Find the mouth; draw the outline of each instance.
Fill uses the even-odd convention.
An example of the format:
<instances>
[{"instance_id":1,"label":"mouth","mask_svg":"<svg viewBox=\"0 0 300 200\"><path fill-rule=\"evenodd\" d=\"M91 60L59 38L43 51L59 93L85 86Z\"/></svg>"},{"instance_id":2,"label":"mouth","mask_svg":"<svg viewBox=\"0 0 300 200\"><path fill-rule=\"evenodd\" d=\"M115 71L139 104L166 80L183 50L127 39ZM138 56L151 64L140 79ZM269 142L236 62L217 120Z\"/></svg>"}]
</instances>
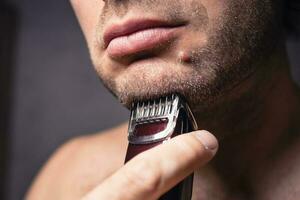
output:
<instances>
[{"instance_id":1,"label":"mouth","mask_svg":"<svg viewBox=\"0 0 300 200\"><path fill-rule=\"evenodd\" d=\"M139 19L137 20L129 20L123 23L119 24L114 24L106 29L103 36L104 46L109 56L113 58L124 57L122 56L131 55L140 52L150 50L158 46L163 46L163 44L170 42L178 36L180 30L186 23L169 23L164 21L148 19Z\"/></svg>"}]
</instances>

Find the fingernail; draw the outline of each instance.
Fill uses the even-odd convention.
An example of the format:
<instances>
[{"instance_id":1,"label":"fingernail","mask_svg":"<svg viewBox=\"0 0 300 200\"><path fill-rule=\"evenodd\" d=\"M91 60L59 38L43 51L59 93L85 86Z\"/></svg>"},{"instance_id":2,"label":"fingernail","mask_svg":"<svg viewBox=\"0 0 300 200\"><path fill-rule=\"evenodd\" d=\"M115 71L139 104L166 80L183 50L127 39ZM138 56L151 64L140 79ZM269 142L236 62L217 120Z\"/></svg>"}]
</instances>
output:
<instances>
[{"instance_id":1,"label":"fingernail","mask_svg":"<svg viewBox=\"0 0 300 200\"><path fill-rule=\"evenodd\" d=\"M202 131L196 131L195 134L196 136L205 147L207 149L213 152L217 152L216 151L218 148L218 142L215 136L209 132L204 130L200 130Z\"/></svg>"}]
</instances>

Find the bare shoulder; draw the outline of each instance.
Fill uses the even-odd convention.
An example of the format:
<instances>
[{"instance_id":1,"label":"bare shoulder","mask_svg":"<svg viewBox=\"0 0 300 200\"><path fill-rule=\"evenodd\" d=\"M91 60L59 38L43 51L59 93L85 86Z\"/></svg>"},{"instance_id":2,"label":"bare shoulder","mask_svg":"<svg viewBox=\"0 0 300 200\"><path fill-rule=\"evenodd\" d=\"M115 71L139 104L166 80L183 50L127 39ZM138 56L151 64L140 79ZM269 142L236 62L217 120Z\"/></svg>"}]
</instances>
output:
<instances>
[{"instance_id":1,"label":"bare shoulder","mask_svg":"<svg viewBox=\"0 0 300 200\"><path fill-rule=\"evenodd\" d=\"M51 199L77 199L83 195L123 165L123 162L125 157L127 142L127 124L123 124L119 126L103 132L91 135L78 137L70 140L59 148L48 161L42 169L30 189L27 196L27 200L44 199L44 200Z\"/></svg>"}]
</instances>

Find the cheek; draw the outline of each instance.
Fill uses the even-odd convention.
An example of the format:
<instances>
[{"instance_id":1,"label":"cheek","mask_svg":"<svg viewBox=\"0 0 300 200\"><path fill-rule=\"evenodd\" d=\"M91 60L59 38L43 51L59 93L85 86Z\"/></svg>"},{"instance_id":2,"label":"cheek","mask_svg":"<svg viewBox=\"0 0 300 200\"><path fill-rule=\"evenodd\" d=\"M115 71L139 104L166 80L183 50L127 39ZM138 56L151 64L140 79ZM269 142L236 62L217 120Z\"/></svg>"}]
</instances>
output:
<instances>
[{"instance_id":1,"label":"cheek","mask_svg":"<svg viewBox=\"0 0 300 200\"><path fill-rule=\"evenodd\" d=\"M77 17L86 39L89 45L91 43L93 39L94 33L96 29L99 16L104 5L104 2L99 0L71 0L71 3Z\"/></svg>"},{"instance_id":2,"label":"cheek","mask_svg":"<svg viewBox=\"0 0 300 200\"><path fill-rule=\"evenodd\" d=\"M201 2L203 5L207 10L208 18L210 19L214 19L220 17L224 11L226 9L229 2L233 0L202 0Z\"/></svg>"}]
</instances>

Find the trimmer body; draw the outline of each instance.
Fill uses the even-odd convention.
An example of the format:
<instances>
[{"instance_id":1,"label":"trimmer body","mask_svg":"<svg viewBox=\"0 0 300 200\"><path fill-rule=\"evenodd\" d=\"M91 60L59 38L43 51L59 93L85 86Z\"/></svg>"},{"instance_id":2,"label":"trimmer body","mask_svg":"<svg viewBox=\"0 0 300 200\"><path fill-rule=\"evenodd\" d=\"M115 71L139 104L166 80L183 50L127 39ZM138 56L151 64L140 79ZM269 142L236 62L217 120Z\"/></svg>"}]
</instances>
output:
<instances>
[{"instance_id":1,"label":"trimmer body","mask_svg":"<svg viewBox=\"0 0 300 200\"><path fill-rule=\"evenodd\" d=\"M178 135L190 132L198 129L195 119L187 103L178 95L173 95L145 102L138 102L133 104L130 119L128 131L128 138L129 142L125 162L129 161L133 157L142 152L161 144L170 139ZM160 200L190 200L192 196L193 174L192 174L178 184L160 198Z\"/></svg>"}]
</instances>

